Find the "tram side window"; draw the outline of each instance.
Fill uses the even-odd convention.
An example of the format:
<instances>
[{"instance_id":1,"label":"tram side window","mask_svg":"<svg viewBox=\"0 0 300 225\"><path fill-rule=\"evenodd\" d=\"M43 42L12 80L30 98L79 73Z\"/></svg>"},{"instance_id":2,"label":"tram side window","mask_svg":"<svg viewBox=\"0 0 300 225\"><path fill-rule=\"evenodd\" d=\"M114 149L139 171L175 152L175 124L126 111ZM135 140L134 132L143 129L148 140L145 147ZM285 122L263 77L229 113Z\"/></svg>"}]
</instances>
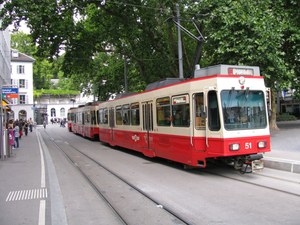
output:
<instances>
[{"instance_id":1,"label":"tram side window","mask_svg":"<svg viewBox=\"0 0 300 225\"><path fill-rule=\"evenodd\" d=\"M82 124L84 124L88 121L86 121L87 116L86 118L86 112L83 112L82 115Z\"/></svg>"},{"instance_id":2,"label":"tram side window","mask_svg":"<svg viewBox=\"0 0 300 225\"><path fill-rule=\"evenodd\" d=\"M82 121L82 113L80 112L78 112L76 118L77 116L77 123L81 123Z\"/></svg>"},{"instance_id":3,"label":"tram side window","mask_svg":"<svg viewBox=\"0 0 300 225\"><path fill-rule=\"evenodd\" d=\"M125 104L127 105L123 105L122 115L123 117L122 116L123 120L123 125L130 125L130 121L129 110L129 104Z\"/></svg>"},{"instance_id":4,"label":"tram side window","mask_svg":"<svg viewBox=\"0 0 300 225\"><path fill-rule=\"evenodd\" d=\"M131 125L140 125L140 121L139 108L139 103L132 103L131 106Z\"/></svg>"},{"instance_id":5,"label":"tram side window","mask_svg":"<svg viewBox=\"0 0 300 225\"><path fill-rule=\"evenodd\" d=\"M92 125L96 125L96 119L95 114L95 110L91 110L93 111L90 111L90 118L91 116L90 120Z\"/></svg>"},{"instance_id":6,"label":"tram side window","mask_svg":"<svg viewBox=\"0 0 300 225\"><path fill-rule=\"evenodd\" d=\"M173 126L178 127L189 127L190 123L190 115L189 98L186 94L185 96L181 96L175 97L172 98L172 118Z\"/></svg>"},{"instance_id":7,"label":"tram side window","mask_svg":"<svg viewBox=\"0 0 300 225\"><path fill-rule=\"evenodd\" d=\"M103 124L108 124L108 110L109 109L105 108L103 110Z\"/></svg>"},{"instance_id":8,"label":"tram side window","mask_svg":"<svg viewBox=\"0 0 300 225\"><path fill-rule=\"evenodd\" d=\"M71 113L71 121L74 121L75 120L74 113Z\"/></svg>"},{"instance_id":9,"label":"tram side window","mask_svg":"<svg viewBox=\"0 0 300 225\"><path fill-rule=\"evenodd\" d=\"M157 99L157 125L160 126L170 126L171 122L170 119L171 115L170 108L170 98L168 97L164 97L166 98Z\"/></svg>"},{"instance_id":10,"label":"tram side window","mask_svg":"<svg viewBox=\"0 0 300 225\"><path fill-rule=\"evenodd\" d=\"M104 116L103 109L99 109L98 112L98 118L99 122L97 123L102 124L104 123Z\"/></svg>"},{"instance_id":11,"label":"tram side window","mask_svg":"<svg viewBox=\"0 0 300 225\"><path fill-rule=\"evenodd\" d=\"M116 124L118 125L122 125L122 106L116 106Z\"/></svg>"},{"instance_id":12,"label":"tram side window","mask_svg":"<svg viewBox=\"0 0 300 225\"><path fill-rule=\"evenodd\" d=\"M97 123L95 124L99 125L100 124L100 120L99 111L101 110L97 110L96 113L97 120L96 118Z\"/></svg>"},{"instance_id":13,"label":"tram side window","mask_svg":"<svg viewBox=\"0 0 300 225\"><path fill-rule=\"evenodd\" d=\"M85 123L89 124L91 121L91 120L90 116L91 118L90 111L86 111L85 113L84 111L84 123L87 124Z\"/></svg>"},{"instance_id":14,"label":"tram side window","mask_svg":"<svg viewBox=\"0 0 300 225\"><path fill-rule=\"evenodd\" d=\"M215 131L221 130L220 129L220 119L218 103L217 95L216 91L210 91L208 94L208 121L210 130Z\"/></svg>"},{"instance_id":15,"label":"tram side window","mask_svg":"<svg viewBox=\"0 0 300 225\"><path fill-rule=\"evenodd\" d=\"M204 102L203 93L199 93L195 95L195 100L196 120L195 119L196 126L195 124L196 129L205 129L206 126L205 119L204 120L201 116L201 106L205 105L204 104Z\"/></svg>"}]
</instances>

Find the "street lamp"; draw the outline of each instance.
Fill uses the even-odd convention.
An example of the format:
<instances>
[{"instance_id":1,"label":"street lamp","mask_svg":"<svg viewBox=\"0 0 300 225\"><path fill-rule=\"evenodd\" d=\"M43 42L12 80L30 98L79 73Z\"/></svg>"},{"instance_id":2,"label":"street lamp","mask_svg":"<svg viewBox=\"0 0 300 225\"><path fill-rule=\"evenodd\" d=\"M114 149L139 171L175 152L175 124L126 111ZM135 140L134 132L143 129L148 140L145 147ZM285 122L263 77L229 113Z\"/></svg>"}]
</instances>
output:
<instances>
[{"instance_id":1,"label":"street lamp","mask_svg":"<svg viewBox=\"0 0 300 225\"><path fill-rule=\"evenodd\" d=\"M73 102L73 108L74 106L74 102L76 102L76 100L74 99L70 99L71 102Z\"/></svg>"}]
</instances>

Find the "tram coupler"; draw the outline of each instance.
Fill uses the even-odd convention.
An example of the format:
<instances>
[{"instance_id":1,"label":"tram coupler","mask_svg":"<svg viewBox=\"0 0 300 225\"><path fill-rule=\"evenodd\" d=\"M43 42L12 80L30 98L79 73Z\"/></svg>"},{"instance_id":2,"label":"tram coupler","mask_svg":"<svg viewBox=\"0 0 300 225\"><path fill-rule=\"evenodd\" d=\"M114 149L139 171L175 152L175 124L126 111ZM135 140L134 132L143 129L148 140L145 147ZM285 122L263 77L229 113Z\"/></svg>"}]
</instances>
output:
<instances>
[{"instance_id":1,"label":"tram coupler","mask_svg":"<svg viewBox=\"0 0 300 225\"><path fill-rule=\"evenodd\" d=\"M265 168L264 167L263 160L261 159L259 160L255 160L251 162L252 170L252 172L261 171Z\"/></svg>"},{"instance_id":2,"label":"tram coupler","mask_svg":"<svg viewBox=\"0 0 300 225\"><path fill-rule=\"evenodd\" d=\"M258 171L262 171L264 167L262 157L263 159L263 154L259 153L260 154L256 154L248 155L244 157L236 157L234 162L234 166L236 170L238 170L241 174L250 173Z\"/></svg>"}]
</instances>

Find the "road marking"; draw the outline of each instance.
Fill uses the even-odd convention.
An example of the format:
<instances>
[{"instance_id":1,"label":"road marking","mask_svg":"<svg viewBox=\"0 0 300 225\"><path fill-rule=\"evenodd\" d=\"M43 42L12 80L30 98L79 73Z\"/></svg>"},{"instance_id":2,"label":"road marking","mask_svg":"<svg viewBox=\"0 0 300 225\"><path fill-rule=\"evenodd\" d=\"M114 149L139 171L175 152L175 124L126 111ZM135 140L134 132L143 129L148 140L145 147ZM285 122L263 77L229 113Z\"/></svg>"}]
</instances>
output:
<instances>
[{"instance_id":1,"label":"road marking","mask_svg":"<svg viewBox=\"0 0 300 225\"><path fill-rule=\"evenodd\" d=\"M6 199L6 202L13 201L19 201L33 199L46 199L48 196L47 189L33 189L31 190L25 190L13 191L9 192L9 193Z\"/></svg>"},{"instance_id":2,"label":"road marking","mask_svg":"<svg viewBox=\"0 0 300 225\"><path fill-rule=\"evenodd\" d=\"M46 205L46 201L44 200L40 200L39 216L39 220L38 225L45 225L45 217Z\"/></svg>"},{"instance_id":3,"label":"road marking","mask_svg":"<svg viewBox=\"0 0 300 225\"><path fill-rule=\"evenodd\" d=\"M40 154L41 158L41 188L45 188L46 184L45 183L45 169L44 156L41 145L40 139L39 135L40 137L40 133L38 132L36 132L37 137L39 145Z\"/></svg>"}]
</instances>

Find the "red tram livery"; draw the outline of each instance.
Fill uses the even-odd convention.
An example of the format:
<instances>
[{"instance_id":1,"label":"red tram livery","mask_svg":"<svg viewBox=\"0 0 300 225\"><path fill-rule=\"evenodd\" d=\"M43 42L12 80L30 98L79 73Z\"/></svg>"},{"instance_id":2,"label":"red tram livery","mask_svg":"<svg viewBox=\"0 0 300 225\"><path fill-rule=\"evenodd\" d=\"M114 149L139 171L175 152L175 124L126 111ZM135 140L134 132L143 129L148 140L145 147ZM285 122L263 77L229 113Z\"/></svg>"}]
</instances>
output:
<instances>
[{"instance_id":1,"label":"red tram livery","mask_svg":"<svg viewBox=\"0 0 300 225\"><path fill-rule=\"evenodd\" d=\"M220 160L233 164L235 169L245 172L247 167L251 165L251 171L263 170L263 152L270 152L270 135L268 119L268 111L266 94L268 90L265 86L264 79L260 74L259 67L248 66L218 65L195 70L194 79L186 80L175 78L166 79L148 85L144 93L120 94L116 99L100 103L93 106L86 106L82 108L92 108L98 111L98 118L99 128L98 132L100 141L108 143L113 146L120 146L138 151L149 157L159 157L182 163L187 167L205 167L209 161ZM72 131L81 134L77 127L77 121L72 120L70 115ZM82 111L80 107L69 111L78 115ZM86 118L82 115L82 121ZM84 122L83 127L88 124Z\"/></svg>"},{"instance_id":2,"label":"red tram livery","mask_svg":"<svg viewBox=\"0 0 300 225\"><path fill-rule=\"evenodd\" d=\"M81 105L77 108L73 108L69 109L68 114L68 127L69 131L73 131L73 132L92 139L98 139L99 137L98 113L98 102L93 102L95 103L88 103L85 105Z\"/></svg>"}]
</instances>

